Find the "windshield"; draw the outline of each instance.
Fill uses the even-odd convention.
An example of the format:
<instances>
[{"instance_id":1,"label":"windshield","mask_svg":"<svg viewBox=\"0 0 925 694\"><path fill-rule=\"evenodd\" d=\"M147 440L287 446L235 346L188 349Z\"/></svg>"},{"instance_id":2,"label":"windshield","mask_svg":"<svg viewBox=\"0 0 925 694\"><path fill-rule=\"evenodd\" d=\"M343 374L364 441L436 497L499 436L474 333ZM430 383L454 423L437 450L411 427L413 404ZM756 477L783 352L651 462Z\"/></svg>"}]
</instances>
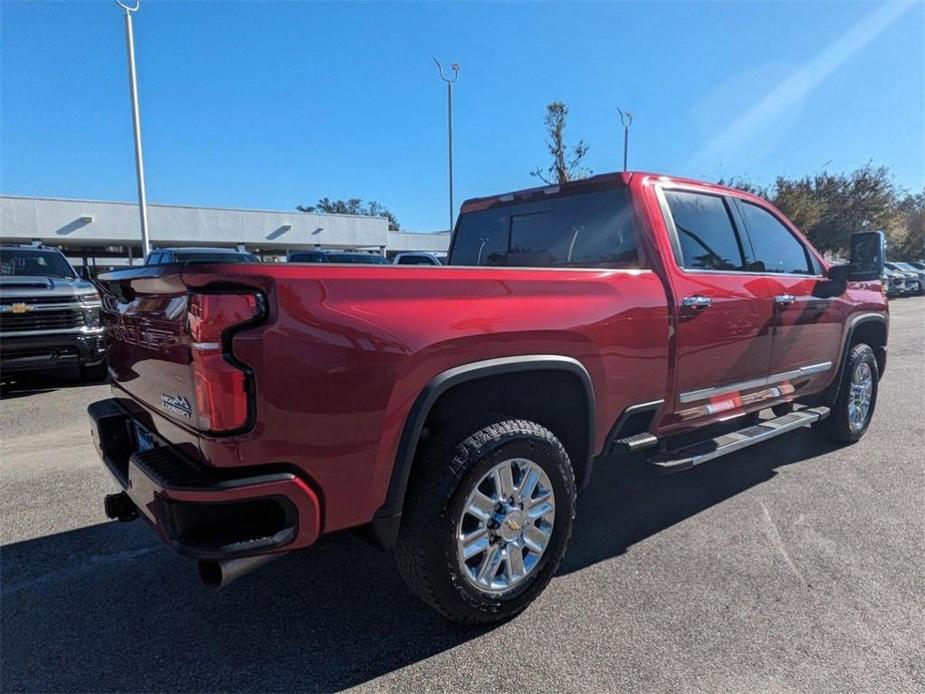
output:
<instances>
[{"instance_id":1,"label":"windshield","mask_svg":"<svg viewBox=\"0 0 925 694\"><path fill-rule=\"evenodd\" d=\"M355 254L347 253L328 254L328 262L335 263L362 264L380 264L387 265L388 261L382 256L375 254L365 254L359 253Z\"/></svg>"},{"instance_id":2,"label":"windshield","mask_svg":"<svg viewBox=\"0 0 925 694\"><path fill-rule=\"evenodd\" d=\"M57 277L71 279L75 278L75 273L68 262L61 253L51 250L43 251L8 249L1 249L0 254L0 275L5 276L32 276Z\"/></svg>"},{"instance_id":3,"label":"windshield","mask_svg":"<svg viewBox=\"0 0 925 694\"><path fill-rule=\"evenodd\" d=\"M596 192L567 195L544 200L511 204L463 214L458 224L448 264L473 266L572 267L629 268L638 266L636 236L628 193L624 188Z\"/></svg>"}]
</instances>

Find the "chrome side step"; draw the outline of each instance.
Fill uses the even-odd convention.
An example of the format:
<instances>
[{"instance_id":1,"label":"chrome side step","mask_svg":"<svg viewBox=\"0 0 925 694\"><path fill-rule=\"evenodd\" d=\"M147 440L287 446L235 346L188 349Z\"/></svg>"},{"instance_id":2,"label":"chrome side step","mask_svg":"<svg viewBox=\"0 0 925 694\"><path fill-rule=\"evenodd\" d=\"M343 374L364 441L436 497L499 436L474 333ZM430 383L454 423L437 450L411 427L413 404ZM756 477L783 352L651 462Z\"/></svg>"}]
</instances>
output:
<instances>
[{"instance_id":1,"label":"chrome side step","mask_svg":"<svg viewBox=\"0 0 925 694\"><path fill-rule=\"evenodd\" d=\"M822 406L800 410L713 438L655 455L647 461L664 472L675 472L685 470L705 462L742 449L825 419L830 411L828 407Z\"/></svg>"}]
</instances>

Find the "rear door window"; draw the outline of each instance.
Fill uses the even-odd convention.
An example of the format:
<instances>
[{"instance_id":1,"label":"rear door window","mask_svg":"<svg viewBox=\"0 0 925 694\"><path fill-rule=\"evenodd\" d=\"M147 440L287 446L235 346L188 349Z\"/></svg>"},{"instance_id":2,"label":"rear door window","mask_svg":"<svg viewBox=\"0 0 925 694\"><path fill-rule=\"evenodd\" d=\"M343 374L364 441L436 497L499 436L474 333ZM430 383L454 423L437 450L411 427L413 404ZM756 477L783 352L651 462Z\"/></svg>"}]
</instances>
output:
<instances>
[{"instance_id":1,"label":"rear door window","mask_svg":"<svg viewBox=\"0 0 925 694\"><path fill-rule=\"evenodd\" d=\"M755 204L740 200L740 207L754 252L758 271L775 274L800 274L811 275L818 274L815 265L810 262L810 256L803 244L771 213Z\"/></svg>"},{"instance_id":2,"label":"rear door window","mask_svg":"<svg viewBox=\"0 0 925 694\"><path fill-rule=\"evenodd\" d=\"M528 267L629 268L639 266L634 219L628 192L624 189L613 189L509 205L463 214L458 225L449 264Z\"/></svg>"},{"instance_id":3,"label":"rear door window","mask_svg":"<svg viewBox=\"0 0 925 694\"><path fill-rule=\"evenodd\" d=\"M721 196L677 190L665 190L664 194L673 220L681 255L680 264L688 269L728 271L745 271L746 263L743 246L734 226L727 203Z\"/></svg>"}]
</instances>

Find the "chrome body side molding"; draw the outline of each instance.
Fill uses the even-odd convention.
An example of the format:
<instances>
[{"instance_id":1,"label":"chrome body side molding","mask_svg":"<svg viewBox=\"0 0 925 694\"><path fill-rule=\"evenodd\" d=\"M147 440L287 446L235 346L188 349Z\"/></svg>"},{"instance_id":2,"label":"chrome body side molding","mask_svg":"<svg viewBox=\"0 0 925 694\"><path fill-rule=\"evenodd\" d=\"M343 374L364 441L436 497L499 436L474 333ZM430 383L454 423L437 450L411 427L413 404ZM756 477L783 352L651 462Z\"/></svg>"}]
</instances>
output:
<instances>
[{"instance_id":1,"label":"chrome body side molding","mask_svg":"<svg viewBox=\"0 0 925 694\"><path fill-rule=\"evenodd\" d=\"M830 361L805 366L788 372L771 375L765 378L749 380L722 386L688 391L680 394L679 399L681 403L688 403L695 402L726 394L750 390L810 376L819 373L825 372L831 369L834 364Z\"/></svg>"}]
</instances>

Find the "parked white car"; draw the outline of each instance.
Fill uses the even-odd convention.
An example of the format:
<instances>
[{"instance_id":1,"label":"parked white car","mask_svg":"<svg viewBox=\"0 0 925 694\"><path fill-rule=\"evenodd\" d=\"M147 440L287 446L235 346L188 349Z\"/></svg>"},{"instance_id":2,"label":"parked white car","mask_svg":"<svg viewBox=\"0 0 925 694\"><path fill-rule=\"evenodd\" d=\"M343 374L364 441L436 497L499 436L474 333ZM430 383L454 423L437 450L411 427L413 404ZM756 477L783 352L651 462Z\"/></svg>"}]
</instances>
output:
<instances>
[{"instance_id":1,"label":"parked white car","mask_svg":"<svg viewBox=\"0 0 925 694\"><path fill-rule=\"evenodd\" d=\"M402 252L395 255L392 261L393 264L402 265L427 265L440 266L446 264L447 257L447 253L427 252Z\"/></svg>"}]
</instances>

